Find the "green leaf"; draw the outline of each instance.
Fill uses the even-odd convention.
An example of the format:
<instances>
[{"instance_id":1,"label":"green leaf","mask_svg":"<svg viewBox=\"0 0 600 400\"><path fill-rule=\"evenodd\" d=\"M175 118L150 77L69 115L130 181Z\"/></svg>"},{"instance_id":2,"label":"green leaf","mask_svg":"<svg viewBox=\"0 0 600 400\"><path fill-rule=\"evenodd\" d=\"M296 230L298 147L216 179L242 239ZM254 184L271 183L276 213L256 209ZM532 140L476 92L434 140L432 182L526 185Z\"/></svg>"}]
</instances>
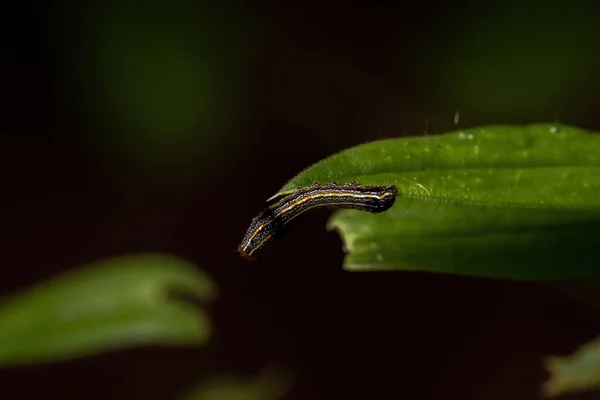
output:
<instances>
[{"instance_id":1,"label":"green leaf","mask_svg":"<svg viewBox=\"0 0 600 400\"><path fill-rule=\"evenodd\" d=\"M543 391L546 397L554 397L569 392L576 392L580 391L600 388L600 337L586 344L579 348L572 354L566 357L549 357L546 361L546 367L550 374L550 379L543 385Z\"/></svg>"},{"instance_id":2,"label":"green leaf","mask_svg":"<svg viewBox=\"0 0 600 400\"><path fill-rule=\"evenodd\" d=\"M208 381L204 382L182 398L186 400L277 400L283 398L290 390L292 379L290 374L287 370L274 366L268 366L261 371L257 376L249 378L244 378L232 376L226 376L216 377Z\"/></svg>"},{"instance_id":3,"label":"green leaf","mask_svg":"<svg viewBox=\"0 0 600 400\"><path fill-rule=\"evenodd\" d=\"M216 290L210 279L194 266L173 256L158 254L140 254L105 260L63 275L5 299L0 304L0 365L17 365L55 361L94 354L109 350L144 344L199 345L206 342L210 335L210 323L206 312L176 297L184 296L206 302L215 298Z\"/></svg>"},{"instance_id":4,"label":"green leaf","mask_svg":"<svg viewBox=\"0 0 600 400\"><path fill-rule=\"evenodd\" d=\"M493 126L469 129L436 136L402 138L378 141L353 148L334 155L308 168L285 185L277 195L286 194L317 181L322 183L355 181L367 185L396 185L400 191L394 207L382 214L372 214L350 210L339 211L330 219L329 228L339 229L349 254L345 261L345 268L351 270L414 270L518 279L549 279L592 276L600 274L600 259L596 250L600 242L597 233L600 227L600 136L574 127L551 124L537 124L525 126Z\"/></svg>"},{"instance_id":5,"label":"green leaf","mask_svg":"<svg viewBox=\"0 0 600 400\"><path fill-rule=\"evenodd\" d=\"M577 128L552 124L538 124L525 126L495 126L476 128L449 133L442 135L383 140L355 147L334 155L314 165L295 177L283 187L277 195L290 193L300 187L308 186L315 181L324 182L357 180L363 184L396 184L403 198L416 199L436 199L444 202L499 206L509 206L535 208L581 209L600 208L600 136Z\"/></svg>"}]
</instances>

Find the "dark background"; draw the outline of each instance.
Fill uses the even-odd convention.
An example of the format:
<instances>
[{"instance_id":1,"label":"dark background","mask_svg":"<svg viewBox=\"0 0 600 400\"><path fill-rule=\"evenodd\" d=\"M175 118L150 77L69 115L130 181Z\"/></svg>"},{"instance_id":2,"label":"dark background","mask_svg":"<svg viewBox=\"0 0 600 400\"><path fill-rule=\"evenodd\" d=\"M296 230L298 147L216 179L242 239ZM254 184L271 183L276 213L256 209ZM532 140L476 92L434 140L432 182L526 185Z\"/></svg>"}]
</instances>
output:
<instances>
[{"instance_id":1,"label":"dark background","mask_svg":"<svg viewBox=\"0 0 600 400\"><path fill-rule=\"evenodd\" d=\"M2 10L0 82L2 105L0 156L3 229L1 294L6 294L89 261L139 251L167 251L196 263L215 279L222 295L211 311L217 331L211 346L198 349L142 348L52 365L0 370L1 398L124 399L175 399L201 379L215 373L253 375L272 362L286 367L295 377L290 399L378 398L519 400L536 398L546 377L541 360L549 354L565 354L597 334L599 326L591 311L563 293L545 285L415 273L344 273L342 244L336 233L324 230L328 213L314 212L295 222L294 229L251 264L234 252L251 219L284 182L310 164L347 147L382 138L441 133L475 125L556 121L600 130L598 67L600 63L600 6L575 0L556 7L534 2L332 2L328 1L232 3L154 0L146 2L10 2Z\"/></svg>"}]
</instances>

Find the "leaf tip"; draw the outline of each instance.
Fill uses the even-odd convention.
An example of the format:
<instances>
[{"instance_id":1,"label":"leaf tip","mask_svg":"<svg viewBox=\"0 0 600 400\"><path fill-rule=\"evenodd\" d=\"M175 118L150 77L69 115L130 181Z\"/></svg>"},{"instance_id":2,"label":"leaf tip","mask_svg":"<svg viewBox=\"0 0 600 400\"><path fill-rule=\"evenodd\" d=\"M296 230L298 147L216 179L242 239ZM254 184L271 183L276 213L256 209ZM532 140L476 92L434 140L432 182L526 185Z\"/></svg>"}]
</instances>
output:
<instances>
[{"instance_id":1,"label":"leaf tip","mask_svg":"<svg viewBox=\"0 0 600 400\"><path fill-rule=\"evenodd\" d=\"M551 356L545 358L543 362L545 369L550 373L550 377L547 381L542 384L541 391L541 395L545 398L553 398L561 394L565 390L563 384L558 376L558 371L560 368L560 364L561 362L559 357Z\"/></svg>"}]
</instances>

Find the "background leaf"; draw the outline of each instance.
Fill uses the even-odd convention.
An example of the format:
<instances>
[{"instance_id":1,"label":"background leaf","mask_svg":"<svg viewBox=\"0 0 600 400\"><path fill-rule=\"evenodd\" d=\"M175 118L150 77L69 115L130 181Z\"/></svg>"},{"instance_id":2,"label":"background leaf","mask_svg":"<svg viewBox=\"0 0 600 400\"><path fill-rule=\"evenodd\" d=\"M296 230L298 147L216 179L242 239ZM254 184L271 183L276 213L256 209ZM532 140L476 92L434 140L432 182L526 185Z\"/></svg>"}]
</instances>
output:
<instances>
[{"instance_id":1,"label":"background leaf","mask_svg":"<svg viewBox=\"0 0 600 400\"><path fill-rule=\"evenodd\" d=\"M346 182L356 180L362 184L398 185L399 195L393 209L378 215L349 210L338 212L330 219L329 228L339 229L349 253L345 261L345 268L352 270L400 269L463 274L516 279L549 279L593 276L600 274L600 258L596 249L600 242L597 233L600 226L600 136L577 128L550 124L538 124L526 126L496 126L471 129L433 137L421 137L384 140L349 149L313 165L286 184L279 194L285 194L316 181L323 183L334 181Z\"/></svg>"},{"instance_id":2,"label":"background leaf","mask_svg":"<svg viewBox=\"0 0 600 400\"><path fill-rule=\"evenodd\" d=\"M157 254L143 254L105 260L56 278L4 300L0 305L0 365L27 364L78 357L108 350L149 343L188 345L205 343L210 336L210 323L204 311L175 297L180 295L206 301L213 299L215 295L215 287L208 277L192 265L173 256Z\"/></svg>"},{"instance_id":3,"label":"background leaf","mask_svg":"<svg viewBox=\"0 0 600 400\"><path fill-rule=\"evenodd\" d=\"M268 366L261 371L258 375L250 378L245 378L234 376L226 376L216 377L201 384L185 396L183 400L277 400L283 398L290 390L292 383L292 378L290 373L285 369L275 366Z\"/></svg>"},{"instance_id":4,"label":"background leaf","mask_svg":"<svg viewBox=\"0 0 600 400\"><path fill-rule=\"evenodd\" d=\"M566 357L549 357L546 363L546 367L551 375L549 380L544 384L543 391L547 397L554 397L567 392L574 392L596 388L600 388L600 338L597 339L582 346L572 354Z\"/></svg>"}]
</instances>

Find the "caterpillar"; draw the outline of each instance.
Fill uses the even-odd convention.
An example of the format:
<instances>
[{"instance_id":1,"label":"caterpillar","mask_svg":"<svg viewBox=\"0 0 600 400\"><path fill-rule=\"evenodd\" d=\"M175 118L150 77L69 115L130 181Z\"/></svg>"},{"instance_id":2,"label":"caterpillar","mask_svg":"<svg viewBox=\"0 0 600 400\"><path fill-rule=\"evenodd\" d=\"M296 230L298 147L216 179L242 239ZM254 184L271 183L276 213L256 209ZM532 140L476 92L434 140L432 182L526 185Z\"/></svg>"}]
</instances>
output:
<instances>
[{"instance_id":1,"label":"caterpillar","mask_svg":"<svg viewBox=\"0 0 600 400\"><path fill-rule=\"evenodd\" d=\"M322 185L316 182L309 187L299 189L270 206L253 219L242 241L238 247L238 251L242 257L251 260L256 258L255 254L272 242L282 227L301 214L313 208L342 209L354 209L376 213L384 212L394 204L397 193L396 185L384 186L363 186L354 181L343 185L336 182L330 184Z\"/></svg>"}]
</instances>

